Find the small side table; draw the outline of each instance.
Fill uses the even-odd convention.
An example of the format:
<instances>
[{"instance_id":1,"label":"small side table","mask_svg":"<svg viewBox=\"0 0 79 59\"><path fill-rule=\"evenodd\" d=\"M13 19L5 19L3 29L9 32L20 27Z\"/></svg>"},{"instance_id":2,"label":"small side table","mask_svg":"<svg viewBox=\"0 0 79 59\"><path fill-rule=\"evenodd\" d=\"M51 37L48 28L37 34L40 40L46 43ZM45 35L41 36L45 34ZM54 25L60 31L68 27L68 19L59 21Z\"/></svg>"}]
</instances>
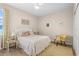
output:
<instances>
[{"instance_id":1,"label":"small side table","mask_svg":"<svg viewBox=\"0 0 79 59\"><path fill-rule=\"evenodd\" d=\"M15 37L10 37L10 40L7 40L8 47L7 45L8 50L9 52L10 47L16 46L14 47L17 48L17 41Z\"/></svg>"},{"instance_id":2,"label":"small side table","mask_svg":"<svg viewBox=\"0 0 79 59\"><path fill-rule=\"evenodd\" d=\"M11 47L15 46L16 48L16 40L9 40L9 47Z\"/></svg>"}]
</instances>

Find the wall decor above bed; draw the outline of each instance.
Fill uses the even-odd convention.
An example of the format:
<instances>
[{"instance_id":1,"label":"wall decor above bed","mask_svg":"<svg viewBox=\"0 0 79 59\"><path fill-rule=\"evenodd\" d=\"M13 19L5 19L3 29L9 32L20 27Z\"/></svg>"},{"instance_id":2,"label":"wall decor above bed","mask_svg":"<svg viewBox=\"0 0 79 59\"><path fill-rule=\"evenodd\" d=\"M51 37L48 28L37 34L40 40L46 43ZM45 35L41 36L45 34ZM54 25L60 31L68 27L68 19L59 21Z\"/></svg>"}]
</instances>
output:
<instances>
[{"instance_id":1,"label":"wall decor above bed","mask_svg":"<svg viewBox=\"0 0 79 59\"><path fill-rule=\"evenodd\" d=\"M25 25L29 25L29 20L23 19L21 20L21 24Z\"/></svg>"}]
</instances>

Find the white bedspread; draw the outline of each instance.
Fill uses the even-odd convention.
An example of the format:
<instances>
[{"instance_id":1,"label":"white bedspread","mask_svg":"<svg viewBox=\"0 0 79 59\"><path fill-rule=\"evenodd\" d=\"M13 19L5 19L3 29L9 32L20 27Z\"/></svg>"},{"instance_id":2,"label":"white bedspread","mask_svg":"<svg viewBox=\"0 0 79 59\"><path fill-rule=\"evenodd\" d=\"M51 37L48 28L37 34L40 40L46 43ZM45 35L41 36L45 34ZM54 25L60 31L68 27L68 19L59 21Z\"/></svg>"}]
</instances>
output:
<instances>
[{"instance_id":1,"label":"white bedspread","mask_svg":"<svg viewBox=\"0 0 79 59\"><path fill-rule=\"evenodd\" d=\"M22 49L29 55L34 55L38 54L47 47L48 47L48 46L50 42L50 40L48 36L35 35L30 35L32 36L22 37L18 37L19 42Z\"/></svg>"}]
</instances>

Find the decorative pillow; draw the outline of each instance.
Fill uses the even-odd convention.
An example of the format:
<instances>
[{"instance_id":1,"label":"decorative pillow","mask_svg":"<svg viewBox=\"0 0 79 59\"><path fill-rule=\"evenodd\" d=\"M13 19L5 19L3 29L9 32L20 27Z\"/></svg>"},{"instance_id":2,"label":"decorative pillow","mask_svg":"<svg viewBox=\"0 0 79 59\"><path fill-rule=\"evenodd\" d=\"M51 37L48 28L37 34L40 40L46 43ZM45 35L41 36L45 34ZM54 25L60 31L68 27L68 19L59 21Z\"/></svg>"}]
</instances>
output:
<instances>
[{"instance_id":1,"label":"decorative pillow","mask_svg":"<svg viewBox=\"0 0 79 59\"><path fill-rule=\"evenodd\" d=\"M34 32L35 35L38 33Z\"/></svg>"},{"instance_id":2,"label":"decorative pillow","mask_svg":"<svg viewBox=\"0 0 79 59\"><path fill-rule=\"evenodd\" d=\"M30 32L28 31L26 32L22 32L22 35L20 36L29 36L30 34Z\"/></svg>"},{"instance_id":3,"label":"decorative pillow","mask_svg":"<svg viewBox=\"0 0 79 59\"><path fill-rule=\"evenodd\" d=\"M30 33L29 31L30 35L34 35L34 34L31 30Z\"/></svg>"}]
</instances>

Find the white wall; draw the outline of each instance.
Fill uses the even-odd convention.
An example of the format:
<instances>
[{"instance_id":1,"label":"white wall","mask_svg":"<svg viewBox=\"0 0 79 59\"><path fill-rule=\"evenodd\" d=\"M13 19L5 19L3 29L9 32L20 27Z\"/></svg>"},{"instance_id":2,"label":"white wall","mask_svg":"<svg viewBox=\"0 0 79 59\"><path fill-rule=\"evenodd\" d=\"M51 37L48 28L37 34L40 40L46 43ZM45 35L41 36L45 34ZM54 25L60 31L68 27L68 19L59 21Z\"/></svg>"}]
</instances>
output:
<instances>
[{"instance_id":1,"label":"white wall","mask_svg":"<svg viewBox=\"0 0 79 59\"><path fill-rule=\"evenodd\" d=\"M74 16L74 22L73 27L74 25L73 34L73 48L75 49L76 55L78 55L79 57L79 5ZM75 5L75 7L76 7L76 6Z\"/></svg>"},{"instance_id":2,"label":"white wall","mask_svg":"<svg viewBox=\"0 0 79 59\"><path fill-rule=\"evenodd\" d=\"M37 21L36 17L30 14L20 10L7 5L4 5L4 7L6 7L9 11L9 15L10 19L9 17L10 23L9 21L10 25L10 30L11 34L13 32L15 32L21 28L30 28L34 31L37 31ZM21 20L24 19L29 20L29 25L25 25L21 24Z\"/></svg>"},{"instance_id":3,"label":"white wall","mask_svg":"<svg viewBox=\"0 0 79 59\"><path fill-rule=\"evenodd\" d=\"M62 12L53 13L47 16L45 16L41 18L39 18L39 23L38 27L39 25L38 29L40 33L40 34L51 35L49 36L54 36L58 34L67 34L71 36L72 36L73 31L72 33L73 25L73 19L72 8L71 10L61 11ZM49 23L51 25L48 27L46 27L46 23Z\"/></svg>"},{"instance_id":4,"label":"white wall","mask_svg":"<svg viewBox=\"0 0 79 59\"><path fill-rule=\"evenodd\" d=\"M33 31L37 31L37 30L42 34L54 36L54 35L64 33L72 36L72 21L73 23L72 18L73 18L72 15L72 9L70 10L63 11L55 13L50 14L47 16L41 17L38 19L34 16L28 13L22 11L18 9L11 7L12 6L3 5L7 7L5 8L8 8L10 13L10 32L14 32L20 28L25 27L27 28L28 27L32 28ZM25 19L30 21L30 25L29 26L25 25L22 25L21 22L22 19ZM50 23L50 27L46 27L46 23Z\"/></svg>"},{"instance_id":5,"label":"white wall","mask_svg":"<svg viewBox=\"0 0 79 59\"><path fill-rule=\"evenodd\" d=\"M63 34L64 33L69 35L72 36L72 30L73 28L72 29L73 25L72 27L73 23L72 25L73 21L72 17L73 19L72 13L72 9L58 12L49 14L48 16L41 17L37 19L36 17L28 13L22 11L18 9L14 8L10 6L4 5L5 7L9 9L10 15L9 14L10 18L9 21L10 19L10 31L11 33L16 31L20 28L25 27L23 28L27 27L25 28L29 27L34 31L39 31L41 35L42 34L47 35L54 36L58 34ZM29 26L25 25L22 25L21 22L22 19L25 19L30 21L30 25ZM46 27L46 23L49 23L51 25L48 27Z\"/></svg>"}]
</instances>

